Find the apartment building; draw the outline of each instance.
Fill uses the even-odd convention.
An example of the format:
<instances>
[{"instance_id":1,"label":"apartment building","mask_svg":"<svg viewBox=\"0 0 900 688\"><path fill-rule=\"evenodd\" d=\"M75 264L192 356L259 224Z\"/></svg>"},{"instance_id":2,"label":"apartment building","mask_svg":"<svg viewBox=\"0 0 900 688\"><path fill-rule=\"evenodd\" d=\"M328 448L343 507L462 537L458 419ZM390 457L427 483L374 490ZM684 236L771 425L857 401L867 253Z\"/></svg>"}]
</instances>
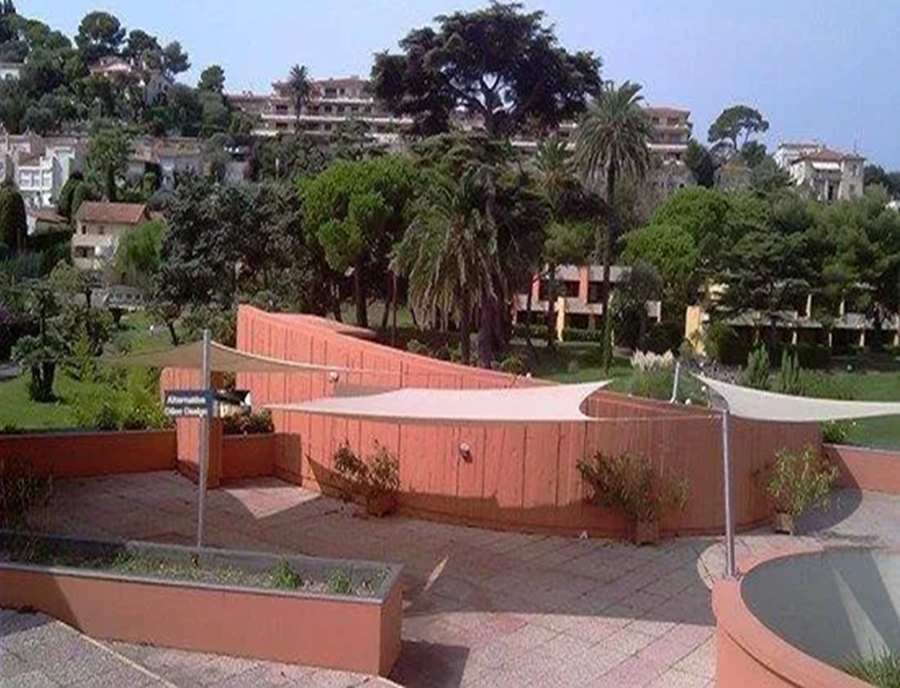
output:
<instances>
[{"instance_id":1,"label":"apartment building","mask_svg":"<svg viewBox=\"0 0 900 688\"><path fill-rule=\"evenodd\" d=\"M8 79L13 80L19 80L21 77L21 72L25 64L20 63L0 62L0 81Z\"/></svg>"},{"instance_id":2,"label":"apartment building","mask_svg":"<svg viewBox=\"0 0 900 688\"><path fill-rule=\"evenodd\" d=\"M129 183L139 183L145 172L153 168L158 169L160 188L171 191L175 188L176 175L191 172L202 175L205 168L201 143L196 139L180 137L157 138L144 137L133 140L133 153L128 162L126 177Z\"/></svg>"},{"instance_id":3,"label":"apartment building","mask_svg":"<svg viewBox=\"0 0 900 688\"><path fill-rule=\"evenodd\" d=\"M555 326L558 338L562 340L563 330L567 328L596 329L603 315L603 269L601 265L559 265L555 271L555 286L556 298L554 309L556 319ZM531 301L532 322L538 322L547 313L550 281L545 273L532 278ZM528 294L521 293L514 296L514 322L524 321L528 311ZM630 268L621 266L610 266L610 285L612 290L627 277ZM646 304L650 319L657 322L661 319L661 305L658 300Z\"/></svg>"},{"instance_id":4,"label":"apartment building","mask_svg":"<svg viewBox=\"0 0 900 688\"><path fill-rule=\"evenodd\" d=\"M151 218L145 204L123 203L110 203L85 201L79 207L75 215L75 228L71 242L71 252L73 264L79 269L100 272L108 267L117 250L119 241L127 233Z\"/></svg>"},{"instance_id":5,"label":"apartment building","mask_svg":"<svg viewBox=\"0 0 900 688\"><path fill-rule=\"evenodd\" d=\"M362 121L370 126L369 134L380 144L398 143L400 131L412 124L412 118L395 117L373 98L368 81L357 76L313 81L310 100L301 110L299 114L294 112L293 104L284 93L284 85L279 82L273 83L273 93L266 95L248 93L227 95L227 99L232 106L257 118L258 126L254 134L264 136L272 136L295 131L297 125L309 136L327 139L334 134L342 123L350 121Z\"/></svg>"},{"instance_id":6,"label":"apartment building","mask_svg":"<svg viewBox=\"0 0 900 688\"><path fill-rule=\"evenodd\" d=\"M19 189L27 206L35 208L48 207L54 205L63 186L73 172L81 170L84 162L85 141L74 137L43 137L30 133L12 136L0 127L0 181L12 181Z\"/></svg>"},{"instance_id":7,"label":"apartment building","mask_svg":"<svg viewBox=\"0 0 900 688\"><path fill-rule=\"evenodd\" d=\"M358 119L371 125L370 133L379 143L393 144L398 142L400 133L412 125L412 118L394 116L372 96L369 81L358 76L313 81L310 101L297 116L289 99L284 93L283 83L273 83L273 94L264 95L248 93L226 95L231 106L257 118L259 124L253 134L269 136L294 131L298 123L304 132L312 136L329 138L341 123ZM654 132L648 147L665 163L683 163L692 129L689 110L665 107L648 107L645 112L653 124ZM538 144L533 138L515 137L512 142L518 149L535 150ZM578 127L575 123L567 122L560 125L559 134L565 138L570 138ZM462 128L477 128L478 121L459 121Z\"/></svg>"},{"instance_id":8,"label":"apartment building","mask_svg":"<svg viewBox=\"0 0 900 688\"><path fill-rule=\"evenodd\" d=\"M790 142L780 144L773 157L778 165L789 174L794 184L809 189L818 200L825 203L862 197L864 187L864 172L865 158L855 153L849 153L833 150L818 142Z\"/></svg>"}]
</instances>

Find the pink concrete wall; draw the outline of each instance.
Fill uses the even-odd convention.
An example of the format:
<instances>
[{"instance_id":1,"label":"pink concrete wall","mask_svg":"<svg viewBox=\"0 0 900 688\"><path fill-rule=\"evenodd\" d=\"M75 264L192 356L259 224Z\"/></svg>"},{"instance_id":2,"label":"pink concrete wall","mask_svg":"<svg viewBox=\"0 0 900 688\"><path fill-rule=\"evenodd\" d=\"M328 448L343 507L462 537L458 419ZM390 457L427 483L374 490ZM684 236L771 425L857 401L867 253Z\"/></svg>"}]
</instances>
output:
<instances>
[{"instance_id":1,"label":"pink concrete wall","mask_svg":"<svg viewBox=\"0 0 900 688\"><path fill-rule=\"evenodd\" d=\"M226 435L222 437L222 472L221 476L223 483L242 479L274 475L276 454L279 448L279 437L274 434L257 434L255 435Z\"/></svg>"},{"instance_id":2,"label":"pink concrete wall","mask_svg":"<svg viewBox=\"0 0 900 688\"><path fill-rule=\"evenodd\" d=\"M334 484L332 455L345 440L361 455L372 451L378 442L400 457L401 511L435 519L506 529L546 532L624 535L627 525L622 517L584 502L585 491L575 464L600 450L608 454L629 453L651 457L661 469L690 480L690 496L685 510L664 513L661 525L664 533L719 533L724 524L720 420L712 412L599 392L588 403L585 411L603 422L524 425L408 425L280 412L273 413L277 431L295 440L288 456L276 456L276 475L324 491ZM533 380L428 359L342 334L336 327L311 316L270 314L245 306L238 313L238 348L278 358L365 369L369 372L344 374L337 385L392 389L407 386L438 388L477 388L543 384ZM818 426L737 421L733 423L733 462L737 526L744 529L768 520L770 514L762 473L780 448L798 449L807 444L820 444ZM250 389L254 405L293 402L332 395L335 390L325 371L309 374L239 376L238 387ZM467 442L473 451L471 463L459 458L459 443Z\"/></svg>"},{"instance_id":3,"label":"pink concrete wall","mask_svg":"<svg viewBox=\"0 0 900 688\"><path fill-rule=\"evenodd\" d=\"M825 456L836 464L841 470L840 485L871 491L900 495L900 452L869 449L843 445L824 445Z\"/></svg>"},{"instance_id":4,"label":"pink concrete wall","mask_svg":"<svg viewBox=\"0 0 900 688\"><path fill-rule=\"evenodd\" d=\"M38 475L51 475L59 478L96 476L110 474L169 470L175 467L176 451L176 433L171 430L152 430L146 431L26 434L14 435L0 435L0 460L27 460Z\"/></svg>"},{"instance_id":5,"label":"pink concrete wall","mask_svg":"<svg viewBox=\"0 0 900 688\"><path fill-rule=\"evenodd\" d=\"M90 574L20 569L0 566L0 607L37 609L61 620L95 638L172 647L181 649L332 668L363 673L388 675L399 653L401 632L400 588L397 582L385 602L272 594L248 590L197 588L190 585L96 577Z\"/></svg>"}]
</instances>

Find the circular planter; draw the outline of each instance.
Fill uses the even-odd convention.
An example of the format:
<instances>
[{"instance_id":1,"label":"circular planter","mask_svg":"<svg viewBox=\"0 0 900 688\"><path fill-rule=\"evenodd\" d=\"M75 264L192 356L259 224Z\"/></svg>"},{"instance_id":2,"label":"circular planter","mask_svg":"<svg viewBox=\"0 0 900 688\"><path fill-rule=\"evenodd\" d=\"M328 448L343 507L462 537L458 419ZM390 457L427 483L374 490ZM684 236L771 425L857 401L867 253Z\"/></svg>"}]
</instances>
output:
<instances>
[{"instance_id":1,"label":"circular planter","mask_svg":"<svg viewBox=\"0 0 900 688\"><path fill-rule=\"evenodd\" d=\"M877 550L848 548L781 556L752 565L740 580L724 579L715 584L713 604L717 620L717 685L724 687L746 685L834 688L868 686L839 669L850 658L900 649L900 553Z\"/></svg>"}]
</instances>

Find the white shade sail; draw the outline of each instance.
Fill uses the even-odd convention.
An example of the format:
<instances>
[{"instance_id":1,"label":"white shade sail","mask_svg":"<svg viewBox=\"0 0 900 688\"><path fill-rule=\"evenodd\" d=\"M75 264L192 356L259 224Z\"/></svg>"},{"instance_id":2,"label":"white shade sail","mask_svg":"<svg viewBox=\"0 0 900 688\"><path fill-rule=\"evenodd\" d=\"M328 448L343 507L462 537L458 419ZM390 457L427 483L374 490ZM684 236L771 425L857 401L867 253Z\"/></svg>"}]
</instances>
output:
<instances>
[{"instance_id":1,"label":"white shade sail","mask_svg":"<svg viewBox=\"0 0 900 688\"><path fill-rule=\"evenodd\" d=\"M210 370L214 372L247 373L302 373L325 372L348 369L332 366L327 366L276 359L240 351L216 342L210 342ZM99 361L113 366L126 367L145 366L163 368L193 368L200 369L202 365L203 342L194 342L167 349L137 352L115 357L102 357Z\"/></svg>"},{"instance_id":2,"label":"white shade sail","mask_svg":"<svg viewBox=\"0 0 900 688\"><path fill-rule=\"evenodd\" d=\"M329 397L296 404L270 405L271 409L311 414L360 418L384 421L398 421L432 423L450 422L463 423L519 422L526 423L588 421L592 419L581 411L582 404L590 395L606 386L609 381L567 385L552 385L516 388L470 389L466 390L406 388L377 394L352 397Z\"/></svg>"},{"instance_id":3,"label":"white shade sail","mask_svg":"<svg viewBox=\"0 0 900 688\"><path fill-rule=\"evenodd\" d=\"M789 422L809 422L856 419L885 416L900 415L900 402L845 401L793 396L757 390L727 383L702 376L696 375L698 379L725 400L732 415L748 419Z\"/></svg>"}]
</instances>

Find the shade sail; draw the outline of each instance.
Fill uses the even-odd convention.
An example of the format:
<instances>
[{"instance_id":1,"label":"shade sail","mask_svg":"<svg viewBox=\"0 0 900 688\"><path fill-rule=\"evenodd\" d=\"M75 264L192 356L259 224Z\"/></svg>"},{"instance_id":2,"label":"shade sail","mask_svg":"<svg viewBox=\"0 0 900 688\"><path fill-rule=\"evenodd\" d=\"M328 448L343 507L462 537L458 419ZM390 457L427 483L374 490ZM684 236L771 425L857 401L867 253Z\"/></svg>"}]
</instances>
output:
<instances>
[{"instance_id":1,"label":"shade sail","mask_svg":"<svg viewBox=\"0 0 900 688\"><path fill-rule=\"evenodd\" d=\"M518 422L529 423L583 421L592 420L580 410L585 399L609 383L609 381L568 385L553 385L517 388L472 389L468 390L407 388L376 394L352 397L329 397L296 404L271 405L271 409L322 415L350 417L386 421L437 423L447 422L464 423Z\"/></svg>"},{"instance_id":2,"label":"shade sail","mask_svg":"<svg viewBox=\"0 0 900 688\"><path fill-rule=\"evenodd\" d=\"M900 402L882 402L846 401L801 397L767 392L739 386L697 375L696 377L725 400L732 415L749 419L772 421L795 422L808 422L855 419L884 416L900 415Z\"/></svg>"},{"instance_id":3,"label":"shade sail","mask_svg":"<svg viewBox=\"0 0 900 688\"><path fill-rule=\"evenodd\" d=\"M247 373L307 373L340 370L346 370L339 367L329 366L275 359L240 351L216 342L210 342L210 370L214 372ZM192 368L200 369L202 365L203 349L203 342L194 342L162 350L136 352L121 356L100 358L101 362L114 366L127 367L147 366L151 367Z\"/></svg>"}]
</instances>

